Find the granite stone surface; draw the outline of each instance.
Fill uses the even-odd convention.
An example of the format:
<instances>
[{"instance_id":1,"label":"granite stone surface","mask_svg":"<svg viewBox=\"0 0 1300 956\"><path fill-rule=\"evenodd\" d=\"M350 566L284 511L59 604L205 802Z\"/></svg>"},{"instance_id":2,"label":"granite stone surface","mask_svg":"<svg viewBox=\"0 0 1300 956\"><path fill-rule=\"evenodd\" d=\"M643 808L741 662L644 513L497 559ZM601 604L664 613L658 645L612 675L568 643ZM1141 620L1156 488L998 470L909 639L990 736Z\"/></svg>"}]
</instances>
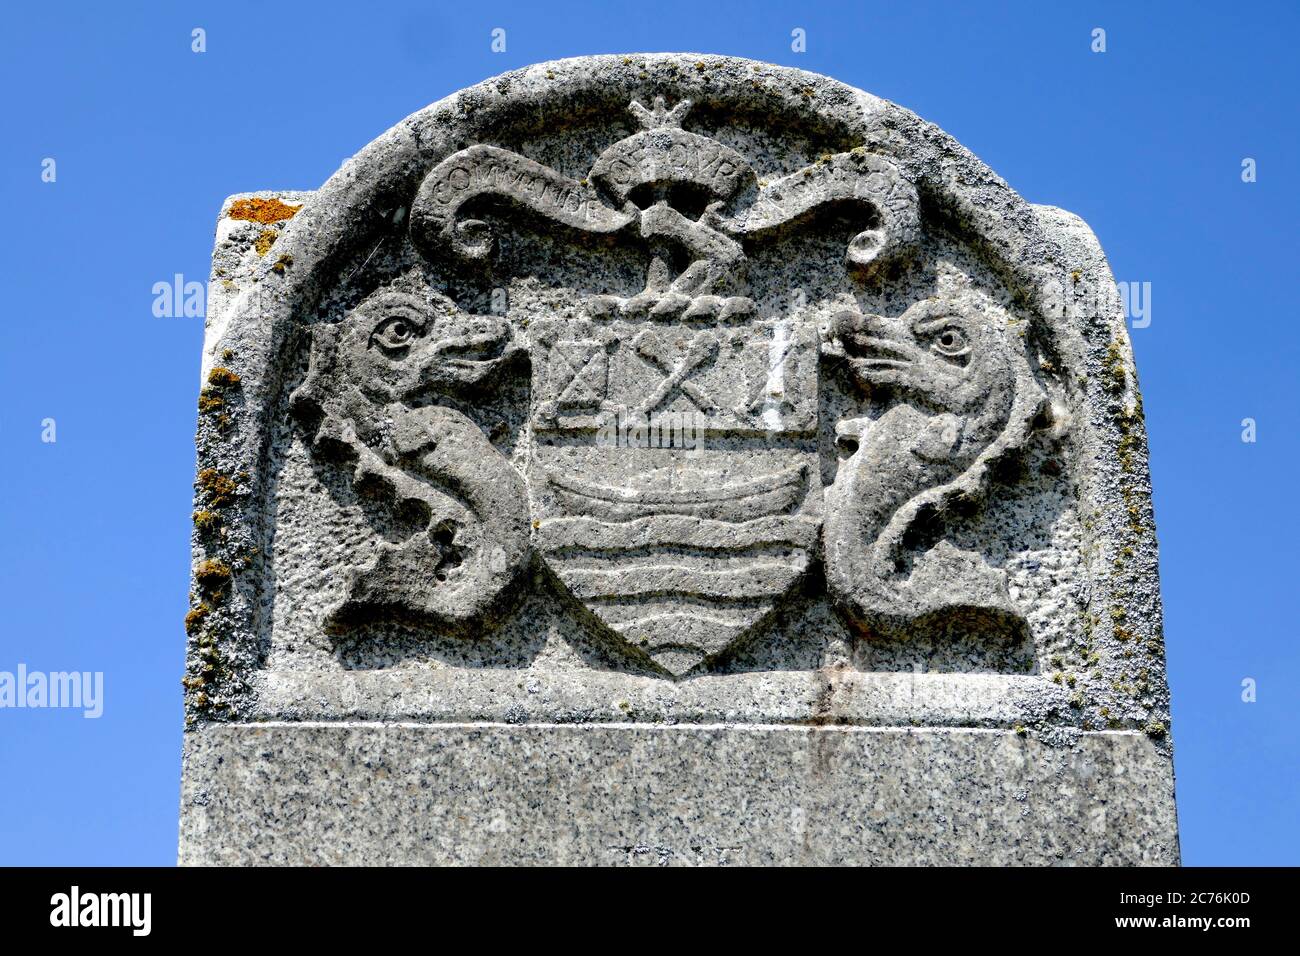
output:
<instances>
[{"instance_id":1,"label":"granite stone surface","mask_svg":"<svg viewBox=\"0 0 1300 956\"><path fill-rule=\"evenodd\" d=\"M995 731L720 725L384 724L340 723L211 725L191 736L183 803L182 863L296 865L539 864L580 865L1169 865L1177 862L1177 837L1172 817L1148 796L1171 788L1170 767L1147 736L1129 731L1088 734L1076 748L1053 748L1034 739Z\"/></svg>"},{"instance_id":2,"label":"granite stone surface","mask_svg":"<svg viewBox=\"0 0 1300 956\"><path fill-rule=\"evenodd\" d=\"M563 60L506 73L433 104L379 136L317 190L248 192L227 199L218 221L199 401L182 834L183 862L1023 862L1175 862L1177 843L1156 545L1141 398L1119 298L1096 237L1070 212L1030 204L946 134L900 107L816 74L739 59L698 54L636 54Z\"/></svg>"}]
</instances>

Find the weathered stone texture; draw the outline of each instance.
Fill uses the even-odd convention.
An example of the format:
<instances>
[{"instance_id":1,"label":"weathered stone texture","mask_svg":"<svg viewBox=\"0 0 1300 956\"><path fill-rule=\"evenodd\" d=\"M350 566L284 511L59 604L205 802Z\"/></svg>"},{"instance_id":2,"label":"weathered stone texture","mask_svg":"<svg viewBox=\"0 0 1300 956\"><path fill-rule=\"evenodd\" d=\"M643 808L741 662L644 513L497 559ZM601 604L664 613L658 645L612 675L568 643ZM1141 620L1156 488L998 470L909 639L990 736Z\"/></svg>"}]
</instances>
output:
<instances>
[{"instance_id":1,"label":"weathered stone texture","mask_svg":"<svg viewBox=\"0 0 1300 956\"><path fill-rule=\"evenodd\" d=\"M218 227L200 403L182 859L187 862L620 862L1176 862L1177 850L1155 541L1140 394L1118 297L1096 238L1069 212L1030 205L948 136L901 108L812 73L723 57L660 54L582 58L516 70L432 105L382 135L314 193L253 193L228 200Z\"/></svg>"}]
</instances>

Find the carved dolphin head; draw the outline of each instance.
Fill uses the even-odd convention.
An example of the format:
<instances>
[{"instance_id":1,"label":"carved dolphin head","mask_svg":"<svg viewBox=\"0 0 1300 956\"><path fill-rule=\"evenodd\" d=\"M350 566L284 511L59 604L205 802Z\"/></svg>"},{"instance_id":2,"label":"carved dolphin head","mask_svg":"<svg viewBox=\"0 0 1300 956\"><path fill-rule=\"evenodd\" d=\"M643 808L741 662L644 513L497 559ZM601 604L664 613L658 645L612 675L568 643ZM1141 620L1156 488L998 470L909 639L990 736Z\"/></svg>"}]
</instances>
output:
<instances>
[{"instance_id":1,"label":"carved dolphin head","mask_svg":"<svg viewBox=\"0 0 1300 956\"><path fill-rule=\"evenodd\" d=\"M450 300L435 294L431 299L403 291L386 290L364 300L337 325L317 327L313 333L313 355L307 379L295 395L295 402L310 401L324 408L331 396L353 387L378 407L398 402L413 406L424 404L438 396L467 392L486 385L503 366L524 354L513 338L511 327L503 317L468 314L458 309Z\"/></svg>"},{"instance_id":2,"label":"carved dolphin head","mask_svg":"<svg viewBox=\"0 0 1300 956\"><path fill-rule=\"evenodd\" d=\"M459 310L450 300L437 296L430 302L409 293L388 292L365 301L346 318L339 345L341 356L349 366L344 370L355 383L377 401L403 401L411 405L436 394L468 390L483 384L509 359L520 354L512 339L512 330L504 317L468 314Z\"/></svg>"},{"instance_id":3,"label":"carved dolphin head","mask_svg":"<svg viewBox=\"0 0 1300 956\"><path fill-rule=\"evenodd\" d=\"M832 332L842 348L852 377L869 390L890 391L939 411L963 414L982 406L991 396L1011 396L1016 383L1013 350L1022 350L1019 344L1011 345L1005 318L975 304L970 298L939 297L917 302L896 319L848 310L835 315Z\"/></svg>"}]
</instances>

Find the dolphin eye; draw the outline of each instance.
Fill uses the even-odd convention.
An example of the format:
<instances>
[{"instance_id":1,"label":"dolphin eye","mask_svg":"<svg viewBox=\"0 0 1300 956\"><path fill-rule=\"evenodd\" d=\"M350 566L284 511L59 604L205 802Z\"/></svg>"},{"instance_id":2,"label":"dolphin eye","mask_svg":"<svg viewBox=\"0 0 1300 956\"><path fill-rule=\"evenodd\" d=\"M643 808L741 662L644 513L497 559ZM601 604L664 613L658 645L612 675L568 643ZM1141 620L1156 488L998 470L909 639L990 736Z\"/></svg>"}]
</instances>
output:
<instances>
[{"instance_id":1,"label":"dolphin eye","mask_svg":"<svg viewBox=\"0 0 1300 956\"><path fill-rule=\"evenodd\" d=\"M394 351L404 349L420 334L421 330L414 319L401 315L389 317L381 321L372 333L371 342L378 345L386 351Z\"/></svg>"},{"instance_id":2,"label":"dolphin eye","mask_svg":"<svg viewBox=\"0 0 1300 956\"><path fill-rule=\"evenodd\" d=\"M948 358L958 358L968 353L969 349L967 338L964 332L960 329L949 325L938 332L931 347L935 351Z\"/></svg>"}]
</instances>

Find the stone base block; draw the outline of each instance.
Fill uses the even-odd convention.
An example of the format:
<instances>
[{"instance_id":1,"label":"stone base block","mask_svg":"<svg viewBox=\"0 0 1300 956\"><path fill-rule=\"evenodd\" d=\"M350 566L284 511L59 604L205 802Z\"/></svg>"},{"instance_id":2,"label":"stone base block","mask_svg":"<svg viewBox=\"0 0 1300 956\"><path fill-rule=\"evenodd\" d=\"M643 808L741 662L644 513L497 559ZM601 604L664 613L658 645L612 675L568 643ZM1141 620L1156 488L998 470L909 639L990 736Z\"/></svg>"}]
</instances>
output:
<instances>
[{"instance_id":1,"label":"stone base block","mask_svg":"<svg viewBox=\"0 0 1300 956\"><path fill-rule=\"evenodd\" d=\"M1010 731L737 725L270 723L204 725L187 734L182 801L181 864L985 864L1176 864L1179 856L1169 755L1144 735L1127 732L1087 733L1072 748L1052 747Z\"/></svg>"}]
</instances>

